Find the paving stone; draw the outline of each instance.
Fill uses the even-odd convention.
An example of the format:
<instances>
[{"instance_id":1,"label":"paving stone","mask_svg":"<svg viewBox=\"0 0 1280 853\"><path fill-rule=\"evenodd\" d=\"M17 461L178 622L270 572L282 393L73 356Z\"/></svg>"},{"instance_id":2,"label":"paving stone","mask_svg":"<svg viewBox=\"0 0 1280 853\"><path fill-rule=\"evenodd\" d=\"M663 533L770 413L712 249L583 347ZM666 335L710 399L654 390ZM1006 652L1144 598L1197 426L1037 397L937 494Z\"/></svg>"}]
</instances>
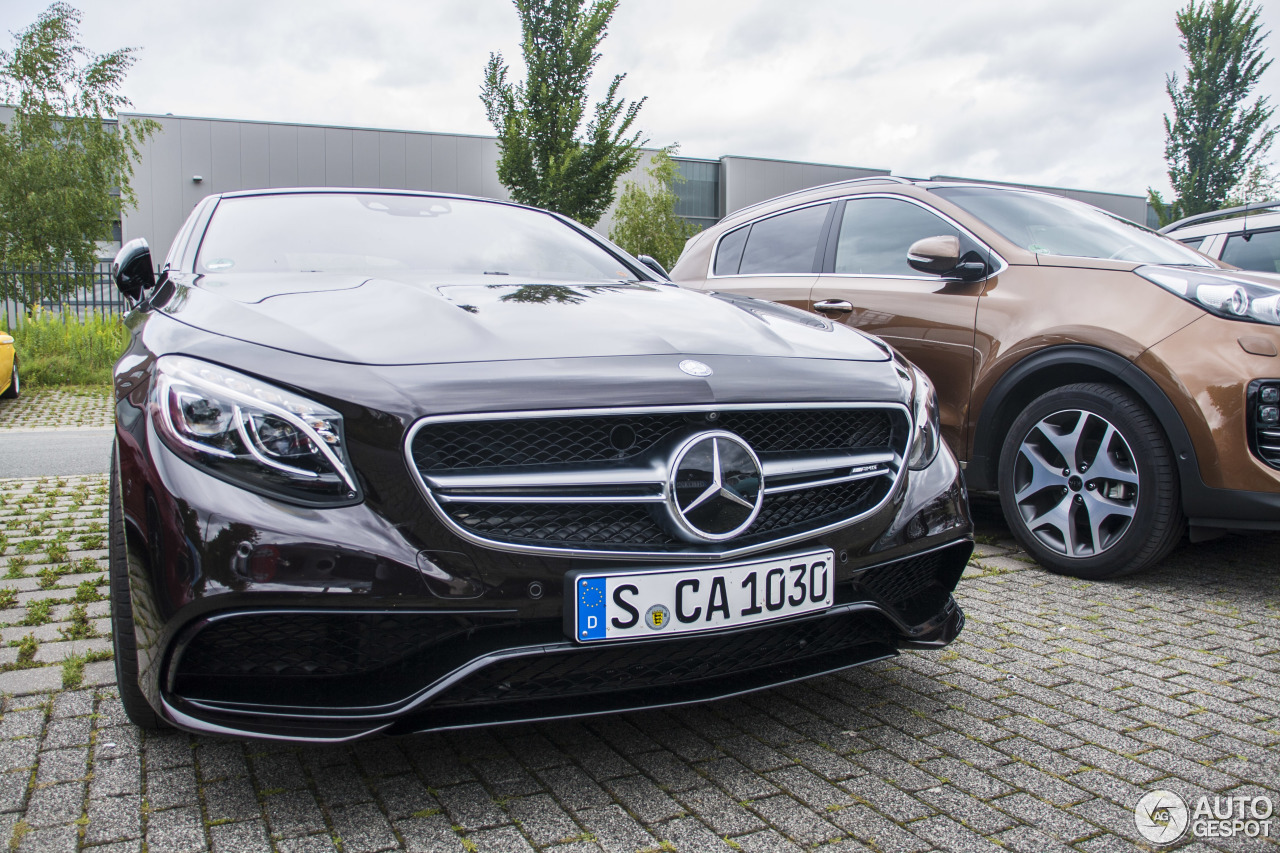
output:
<instances>
[{"instance_id":1,"label":"paving stone","mask_svg":"<svg viewBox=\"0 0 1280 853\"><path fill-rule=\"evenodd\" d=\"M390 823L377 807L370 802L345 806L341 806L330 809L335 833L342 843L344 853L372 853L397 847L398 843Z\"/></svg>"},{"instance_id":2,"label":"paving stone","mask_svg":"<svg viewBox=\"0 0 1280 853\"><path fill-rule=\"evenodd\" d=\"M209 828L209 833L212 840L211 850L215 853L273 853L271 844L268 840L264 823L260 819L242 822L214 825Z\"/></svg>"},{"instance_id":3,"label":"paving stone","mask_svg":"<svg viewBox=\"0 0 1280 853\"><path fill-rule=\"evenodd\" d=\"M804 844L813 844L839 837L843 833L828 821L789 797L781 795L751 802L750 808L771 826L777 829L789 838Z\"/></svg>"},{"instance_id":4,"label":"paving stone","mask_svg":"<svg viewBox=\"0 0 1280 853\"><path fill-rule=\"evenodd\" d=\"M606 807L587 810L577 814L578 819L596 839L606 853L634 853L657 845L657 840L619 806L613 805Z\"/></svg>"},{"instance_id":5,"label":"paving stone","mask_svg":"<svg viewBox=\"0 0 1280 853\"><path fill-rule=\"evenodd\" d=\"M550 795L541 794L511 800L506 804L507 811L518 824L521 830L535 845L543 846L579 835L581 831L577 825Z\"/></svg>"},{"instance_id":6,"label":"paving stone","mask_svg":"<svg viewBox=\"0 0 1280 853\"><path fill-rule=\"evenodd\" d=\"M147 820L145 838L148 849L168 853L188 853L188 851L208 851L199 810L195 806L151 813Z\"/></svg>"},{"instance_id":7,"label":"paving stone","mask_svg":"<svg viewBox=\"0 0 1280 853\"><path fill-rule=\"evenodd\" d=\"M447 818L441 814L433 816L399 821L394 827L405 841L405 850L409 853L458 853L465 850L461 837L453 831Z\"/></svg>"},{"instance_id":8,"label":"paving stone","mask_svg":"<svg viewBox=\"0 0 1280 853\"><path fill-rule=\"evenodd\" d=\"M43 828L68 823L82 816L85 784L77 782L69 782L36 789L31 793L23 819L32 827Z\"/></svg>"},{"instance_id":9,"label":"paving stone","mask_svg":"<svg viewBox=\"0 0 1280 853\"><path fill-rule=\"evenodd\" d=\"M85 830L85 844L94 844L140 838L142 834L141 805L141 797L136 795L129 795L116 797L91 798L87 810L88 821Z\"/></svg>"},{"instance_id":10,"label":"paving stone","mask_svg":"<svg viewBox=\"0 0 1280 853\"><path fill-rule=\"evenodd\" d=\"M62 688L62 671L60 667L47 666L0 673L0 692L16 695L25 695L45 692Z\"/></svg>"},{"instance_id":11,"label":"paving stone","mask_svg":"<svg viewBox=\"0 0 1280 853\"><path fill-rule=\"evenodd\" d=\"M283 837L297 837L329 831L329 827L313 793L309 790L285 792L264 797L264 808L272 835Z\"/></svg>"}]
</instances>

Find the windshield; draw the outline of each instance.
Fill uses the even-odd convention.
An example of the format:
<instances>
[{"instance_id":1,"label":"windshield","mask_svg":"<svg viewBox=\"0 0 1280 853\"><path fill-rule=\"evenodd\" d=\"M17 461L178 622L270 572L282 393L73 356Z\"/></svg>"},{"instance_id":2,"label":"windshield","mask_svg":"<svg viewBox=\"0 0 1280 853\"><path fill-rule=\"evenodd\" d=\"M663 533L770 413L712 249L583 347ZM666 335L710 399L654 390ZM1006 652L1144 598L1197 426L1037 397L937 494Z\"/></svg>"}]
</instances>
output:
<instances>
[{"instance_id":1,"label":"windshield","mask_svg":"<svg viewBox=\"0 0 1280 853\"><path fill-rule=\"evenodd\" d=\"M1038 254L1121 260L1148 264L1213 266L1207 259L1172 239L1084 203L1051 194L978 187L943 187L930 190L969 212L1018 246Z\"/></svg>"},{"instance_id":2,"label":"windshield","mask_svg":"<svg viewBox=\"0 0 1280 853\"><path fill-rule=\"evenodd\" d=\"M301 193L221 198L203 238L197 257L198 273L335 272L388 275L406 271L440 274L479 274L526 279L582 282L632 280L637 277L618 259L551 214L504 204L414 195L339 193Z\"/></svg>"}]
</instances>

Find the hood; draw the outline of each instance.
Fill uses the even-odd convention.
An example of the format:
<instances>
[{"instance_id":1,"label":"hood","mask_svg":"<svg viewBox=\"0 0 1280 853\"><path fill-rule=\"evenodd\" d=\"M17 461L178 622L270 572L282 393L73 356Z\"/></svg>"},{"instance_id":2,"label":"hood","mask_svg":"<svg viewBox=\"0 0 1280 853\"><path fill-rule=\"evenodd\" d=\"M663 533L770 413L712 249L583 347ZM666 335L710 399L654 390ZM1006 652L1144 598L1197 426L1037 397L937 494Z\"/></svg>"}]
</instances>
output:
<instances>
[{"instance_id":1,"label":"hood","mask_svg":"<svg viewBox=\"0 0 1280 853\"><path fill-rule=\"evenodd\" d=\"M581 284L495 281L490 275L430 279L313 273L176 277L159 291L152 304L176 320L207 332L310 357L367 365L397 365L611 356L667 355L765 356L885 362L890 356L886 346L842 325L787 307L731 295L709 295L655 283Z\"/></svg>"}]
</instances>

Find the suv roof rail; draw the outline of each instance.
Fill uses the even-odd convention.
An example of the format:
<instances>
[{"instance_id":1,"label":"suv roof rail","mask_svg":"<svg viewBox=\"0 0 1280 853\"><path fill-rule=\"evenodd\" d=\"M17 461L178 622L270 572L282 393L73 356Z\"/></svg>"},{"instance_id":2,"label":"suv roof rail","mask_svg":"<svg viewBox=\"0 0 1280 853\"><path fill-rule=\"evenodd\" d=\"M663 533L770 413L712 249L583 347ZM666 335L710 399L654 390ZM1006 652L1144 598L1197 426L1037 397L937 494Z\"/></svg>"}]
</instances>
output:
<instances>
[{"instance_id":1,"label":"suv roof rail","mask_svg":"<svg viewBox=\"0 0 1280 853\"><path fill-rule=\"evenodd\" d=\"M908 184L914 183L913 179L890 175L874 175L811 186L752 204L734 211L723 218L725 220L774 202L821 189L850 185L868 183L885 183Z\"/></svg>"},{"instance_id":2,"label":"suv roof rail","mask_svg":"<svg viewBox=\"0 0 1280 853\"><path fill-rule=\"evenodd\" d=\"M1280 199L1267 201L1251 203L1243 205L1194 215L1183 218L1167 225L1159 229L1159 233L1168 233L1175 229L1194 224L1258 210L1280 207Z\"/></svg>"}]
</instances>

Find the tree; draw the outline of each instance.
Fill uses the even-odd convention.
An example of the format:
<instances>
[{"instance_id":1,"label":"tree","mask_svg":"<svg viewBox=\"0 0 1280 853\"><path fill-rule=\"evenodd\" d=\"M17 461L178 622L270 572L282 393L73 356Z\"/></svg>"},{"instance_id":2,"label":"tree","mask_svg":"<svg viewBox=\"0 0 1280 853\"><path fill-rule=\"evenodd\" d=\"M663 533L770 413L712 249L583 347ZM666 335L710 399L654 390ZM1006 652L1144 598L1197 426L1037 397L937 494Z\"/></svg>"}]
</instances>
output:
<instances>
[{"instance_id":1,"label":"tree","mask_svg":"<svg viewBox=\"0 0 1280 853\"><path fill-rule=\"evenodd\" d=\"M1250 0L1192 0L1176 14L1177 25L1182 37L1179 43L1187 58L1185 83L1175 74L1166 76L1166 90L1173 104L1173 114L1165 116L1166 141L1165 152L1173 198L1167 205L1159 193L1149 189L1149 198L1163 224L1188 215L1219 209L1226 203L1229 194L1246 180L1250 169L1266 157L1277 131L1267 124L1274 111L1264 96L1246 104L1253 87L1271 64L1261 44L1269 33L1262 32L1258 10Z\"/></svg>"},{"instance_id":2,"label":"tree","mask_svg":"<svg viewBox=\"0 0 1280 853\"><path fill-rule=\"evenodd\" d=\"M648 187L632 181L626 181L614 213L614 223L609 234L610 239L633 255L647 254L653 257L666 268L670 269L678 258L688 238L700 230L699 226L689 223L675 213L677 197L674 187L685 180L670 156L677 150L673 146L661 150L653 157L646 173L652 182Z\"/></svg>"},{"instance_id":3,"label":"tree","mask_svg":"<svg viewBox=\"0 0 1280 853\"><path fill-rule=\"evenodd\" d=\"M59 1L47 8L30 27L16 35L12 51L0 51L0 93L15 108L8 125L0 125L0 253L0 268L11 271L55 270L65 267L90 271L97 262L96 240L110 239L111 228L124 206L137 205L129 180L140 143L159 127L154 121L112 122L117 112L131 103L117 91L134 60L131 47L95 56L78 43L79 11ZM77 287L71 276L16 276L0 276L0 296L33 305L41 298L55 298Z\"/></svg>"},{"instance_id":4,"label":"tree","mask_svg":"<svg viewBox=\"0 0 1280 853\"><path fill-rule=\"evenodd\" d=\"M522 51L528 77L519 85L508 80L509 69L500 53L491 53L480 97L499 138L498 178L516 201L560 212L590 226L595 224L614 199L616 181L639 161L643 141L639 132L628 134L645 99L629 103L617 96L625 75L615 75L604 100L595 104L593 117L580 132L588 104L587 87L600 55L597 51L619 0L595 0L584 9L585 0L514 0L523 32Z\"/></svg>"}]
</instances>

